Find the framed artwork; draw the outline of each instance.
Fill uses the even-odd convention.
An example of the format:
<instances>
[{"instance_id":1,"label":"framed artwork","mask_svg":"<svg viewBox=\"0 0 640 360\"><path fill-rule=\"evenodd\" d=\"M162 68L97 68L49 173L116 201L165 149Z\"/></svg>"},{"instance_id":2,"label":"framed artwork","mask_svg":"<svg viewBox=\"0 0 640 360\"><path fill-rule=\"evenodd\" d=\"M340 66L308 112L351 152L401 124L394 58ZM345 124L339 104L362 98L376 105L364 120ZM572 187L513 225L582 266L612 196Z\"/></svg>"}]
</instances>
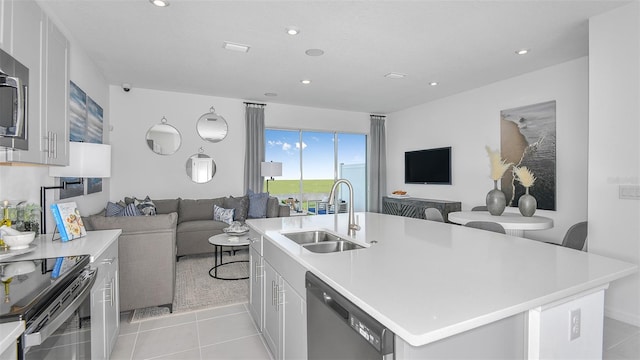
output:
<instances>
[{"instance_id":1,"label":"framed artwork","mask_svg":"<svg viewBox=\"0 0 640 360\"><path fill-rule=\"evenodd\" d=\"M103 108L98 104L73 82L70 80L70 95L69 99L70 103L69 119L70 125L70 136L69 140L73 142L85 142L102 144L103 140ZM69 185L67 189L60 190L60 199L77 196L84 195L84 185ZM87 186L87 194L97 193L102 191L102 178L91 178L86 180ZM65 180L74 181L78 179L67 179Z\"/></svg>"},{"instance_id":2,"label":"framed artwork","mask_svg":"<svg viewBox=\"0 0 640 360\"><path fill-rule=\"evenodd\" d=\"M80 196L84 195L84 184L76 184L72 185L67 185L67 189L59 189L59 199L63 199ZM79 178L60 178L60 186L62 186L64 182L75 182L79 180Z\"/></svg>"},{"instance_id":3,"label":"framed artwork","mask_svg":"<svg viewBox=\"0 0 640 360\"><path fill-rule=\"evenodd\" d=\"M536 178L534 185L529 190L531 195L537 199L537 208L544 210L556 210L556 100L500 111L501 143L501 154L502 158L518 167L525 166L530 169ZM501 182L501 187L506 196L507 206L518 207L518 200L525 192L525 188L514 179L513 171L508 170L504 175Z\"/></svg>"}]
</instances>

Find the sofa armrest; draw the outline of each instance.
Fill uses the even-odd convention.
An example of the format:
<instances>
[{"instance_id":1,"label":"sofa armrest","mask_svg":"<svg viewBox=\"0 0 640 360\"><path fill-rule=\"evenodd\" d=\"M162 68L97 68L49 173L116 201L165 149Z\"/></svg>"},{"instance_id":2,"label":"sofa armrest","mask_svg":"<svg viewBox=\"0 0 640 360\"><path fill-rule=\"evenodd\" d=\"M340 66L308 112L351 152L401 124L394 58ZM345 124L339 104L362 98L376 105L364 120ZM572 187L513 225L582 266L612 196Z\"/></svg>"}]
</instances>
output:
<instances>
[{"instance_id":1,"label":"sofa armrest","mask_svg":"<svg viewBox=\"0 0 640 360\"><path fill-rule=\"evenodd\" d=\"M291 210L289 206L287 205L279 205L279 208L278 217L289 217L290 215Z\"/></svg>"}]
</instances>

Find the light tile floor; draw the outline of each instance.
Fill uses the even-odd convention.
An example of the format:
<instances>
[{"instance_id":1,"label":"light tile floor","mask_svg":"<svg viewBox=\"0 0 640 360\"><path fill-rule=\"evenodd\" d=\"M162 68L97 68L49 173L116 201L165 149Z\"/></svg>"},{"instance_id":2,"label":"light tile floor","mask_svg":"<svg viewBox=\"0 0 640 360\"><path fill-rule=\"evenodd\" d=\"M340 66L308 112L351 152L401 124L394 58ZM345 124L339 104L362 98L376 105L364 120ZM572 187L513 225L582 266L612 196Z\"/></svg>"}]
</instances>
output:
<instances>
[{"instance_id":1,"label":"light tile floor","mask_svg":"<svg viewBox=\"0 0 640 360\"><path fill-rule=\"evenodd\" d=\"M237 304L228 306L208 309L158 318L134 323L129 323L129 313L123 313L121 317L120 333L111 357L112 360L167 359L196 360L203 359L270 359L270 355L249 314L246 304Z\"/></svg>"},{"instance_id":2,"label":"light tile floor","mask_svg":"<svg viewBox=\"0 0 640 360\"><path fill-rule=\"evenodd\" d=\"M262 359L267 360L271 358L249 314L246 303L202 310L133 323L129 323L128 313L122 313L120 333L111 357L112 360L170 359L193 360L226 359ZM609 360L640 360L640 328L605 317L604 328L603 358Z\"/></svg>"}]
</instances>

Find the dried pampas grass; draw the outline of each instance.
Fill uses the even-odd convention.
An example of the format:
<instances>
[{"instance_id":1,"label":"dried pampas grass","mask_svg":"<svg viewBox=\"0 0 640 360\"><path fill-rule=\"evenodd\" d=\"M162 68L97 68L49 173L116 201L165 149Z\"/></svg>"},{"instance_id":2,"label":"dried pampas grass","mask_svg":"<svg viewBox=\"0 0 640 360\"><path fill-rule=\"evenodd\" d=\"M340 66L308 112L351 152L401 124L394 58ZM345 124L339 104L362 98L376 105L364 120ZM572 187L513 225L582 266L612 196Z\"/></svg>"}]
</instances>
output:
<instances>
[{"instance_id":1,"label":"dried pampas grass","mask_svg":"<svg viewBox=\"0 0 640 360\"><path fill-rule=\"evenodd\" d=\"M496 149L495 151L486 146L485 148L489 156L490 160L491 173L490 176L494 181L500 180L506 171L513 163L506 163L501 157L500 153Z\"/></svg>"},{"instance_id":2,"label":"dried pampas grass","mask_svg":"<svg viewBox=\"0 0 640 360\"><path fill-rule=\"evenodd\" d=\"M528 188L534 185L536 178L533 174L526 166L518 167L514 166L513 168L513 172L516 178L524 187Z\"/></svg>"}]
</instances>

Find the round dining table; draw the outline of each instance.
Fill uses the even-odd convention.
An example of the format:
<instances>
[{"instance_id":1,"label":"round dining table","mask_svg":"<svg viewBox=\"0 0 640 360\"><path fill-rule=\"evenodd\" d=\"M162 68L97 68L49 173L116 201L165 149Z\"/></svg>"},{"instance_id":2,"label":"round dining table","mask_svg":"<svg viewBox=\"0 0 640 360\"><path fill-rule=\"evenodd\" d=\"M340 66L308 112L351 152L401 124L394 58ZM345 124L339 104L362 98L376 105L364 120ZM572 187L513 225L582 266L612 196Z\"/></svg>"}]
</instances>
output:
<instances>
[{"instance_id":1,"label":"round dining table","mask_svg":"<svg viewBox=\"0 0 640 360\"><path fill-rule=\"evenodd\" d=\"M553 219L541 216L537 216L525 217L518 213L510 213L506 212L498 216L491 215L488 211L460 211L448 213L448 221L462 225L472 221L483 221L494 222L502 225L505 230L506 234L520 237L524 237L524 232L534 230L545 230L554 227Z\"/></svg>"}]
</instances>

